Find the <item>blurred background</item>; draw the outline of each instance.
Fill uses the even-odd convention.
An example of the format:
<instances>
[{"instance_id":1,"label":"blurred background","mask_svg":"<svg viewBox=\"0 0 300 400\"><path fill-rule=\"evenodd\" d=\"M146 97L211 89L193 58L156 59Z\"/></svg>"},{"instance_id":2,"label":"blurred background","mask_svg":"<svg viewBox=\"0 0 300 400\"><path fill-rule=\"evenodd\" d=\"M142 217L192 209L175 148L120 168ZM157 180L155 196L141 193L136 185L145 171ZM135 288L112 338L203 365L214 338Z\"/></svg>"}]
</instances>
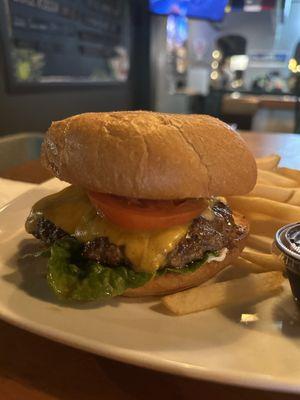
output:
<instances>
[{"instance_id":1,"label":"blurred background","mask_svg":"<svg viewBox=\"0 0 300 400\"><path fill-rule=\"evenodd\" d=\"M157 111L183 113L204 113L216 116L243 130L279 132L300 132L299 92L300 87L300 0L0 0L0 134L34 131L43 132L51 122L80 112L128 109L148 109Z\"/></svg>"}]
</instances>

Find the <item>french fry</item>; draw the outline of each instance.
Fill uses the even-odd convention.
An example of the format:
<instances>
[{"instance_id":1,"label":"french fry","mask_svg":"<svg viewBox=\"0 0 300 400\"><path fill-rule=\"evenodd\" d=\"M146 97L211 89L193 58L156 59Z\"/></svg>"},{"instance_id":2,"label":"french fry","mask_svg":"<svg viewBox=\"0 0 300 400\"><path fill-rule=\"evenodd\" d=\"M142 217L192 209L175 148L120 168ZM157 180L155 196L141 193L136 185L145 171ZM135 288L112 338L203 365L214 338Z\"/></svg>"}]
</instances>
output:
<instances>
[{"instance_id":1,"label":"french fry","mask_svg":"<svg viewBox=\"0 0 300 400\"><path fill-rule=\"evenodd\" d=\"M291 188L285 188L277 186L273 186L260 183L258 183L254 188L248 195L248 196L257 197L267 198L275 201L284 202L288 202L290 198L294 195L295 190Z\"/></svg>"},{"instance_id":2,"label":"french fry","mask_svg":"<svg viewBox=\"0 0 300 400\"><path fill-rule=\"evenodd\" d=\"M278 167L276 170L276 172L283 176L288 177L286 178L292 179L298 182L298 187L300 184L300 170L292 169L284 167Z\"/></svg>"},{"instance_id":3,"label":"french fry","mask_svg":"<svg viewBox=\"0 0 300 400\"><path fill-rule=\"evenodd\" d=\"M242 253L241 256L242 258L260 266L266 271L272 271L277 270L282 271L284 267L283 263L276 255L272 254L265 254L254 250L250 248L245 248Z\"/></svg>"},{"instance_id":4,"label":"french fry","mask_svg":"<svg viewBox=\"0 0 300 400\"><path fill-rule=\"evenodd\" d=\"M251 272L258 273L267 272L261 266L245 259L241 257L240 257L233 262L233 266L246 270L247 272Z\"/></svg>"},{"instance_id":5,"label":"french fry","mask_svg":"<svg viewBox=\"0 0 300 400\"><path fill-rule=\"evenodd\" d=\"M250 232L255 235L261 235L266 236L272 238L274 238L276 231L282 227L283 226L287 224L287 221L268 216L263 214L256 213L252 213L247 215L247 220L249 221L250 225Z\"/></svg>"},{"instance_id":6,"label":"french fry","mask_svg":"<svg viewBox=\"0 0 300 400\"><path fill-rule=\"evenodd\" d=\"M281 158L280 157L278 154L271 154L271 155L259 158L256 159L257 166L259 169L266 170L270 171L276 168L279 163Z\"/></svg>"},{"instance_id":7,"label":"french fry","mask_svg":"<svg viewBox=\"0 0 300 400\"><path fill-rule=\"evenodd\" d=\"M271 253L273 240L271 238L259 235L256 235L250 234L247 239L247 246L248 246L256 250L266 253Z\"/></svg>"},{"instance_id":8,"label":"french fry","mask_svg":"<svg viewBox=\"0 0 300 400\"><path fill-rule=\"evenodd\" d=\"M270 181L266 179L261 178L263 177L258 177L257 180L257 184L265 185L266 186L270 186L275 184L271 183L270 182Z\"/></svg>"},{"instance_id":9,"label":"french fry","mask_svg":"<svg viewBox=\"0 0 300 400\"><path fill-rule=\"evenodd\" d=\"M239 211L246 215L246 216L254 212L268 215L268 216L287 221L288 223L300 220L300 207L293 205L279 202L267 199L256 197L238 196L228 197L227 199L232 209Z\"/></svg>"},{"instance_id":10,"label":"french fry","mask_svg":"<svg viewBox=\"0 0 300 400\"><path fill-rule=\"evenodd\" d=\"M282 284L284 279L281 272L269 272L258 274L252 274L244 278L236 279L205 286L201 286L197 287L173 294L162 297L163 304L173 313L177 315L182 315L213 308L218 306L227 305L238 303L242 303L259 300L273 294Z\"/></svg>"},{"instance_id":11,"label":"french fry","mask_svg":"<svg viewBox=\"0 0 300 400\"><path fill-rule=\"evenodd\" d=\"M300 206L300 189L296 189L295 188L294 193L290 199L288 201L289 204Z\"/></svg>"},{"instance_id":12,"label":"french fry","mask_svg":"<svg viewBox=\"0 0 300 400\"><path fill-rule=\"evenodd\" d=\"M258 170L258 183L264 184L268 183L270 185L284 187L289 188L293 188L298 186L298 182L295 180L282 175L275 172L264 170Z\"/></svg>"},{"instance_id":13,"label":"french fry","mask_svg":"<svg viewBox=\"0 0 300 400\"><path fill-rule=\"evenodd\" d=\"M261 184L267 186L274 186L274 183L271 183L270 180L264 179L260 177L258 177L257 180L257 184ZM281 186L276 186L279 187L284 188Z\"/></svg>"}]
</instances>

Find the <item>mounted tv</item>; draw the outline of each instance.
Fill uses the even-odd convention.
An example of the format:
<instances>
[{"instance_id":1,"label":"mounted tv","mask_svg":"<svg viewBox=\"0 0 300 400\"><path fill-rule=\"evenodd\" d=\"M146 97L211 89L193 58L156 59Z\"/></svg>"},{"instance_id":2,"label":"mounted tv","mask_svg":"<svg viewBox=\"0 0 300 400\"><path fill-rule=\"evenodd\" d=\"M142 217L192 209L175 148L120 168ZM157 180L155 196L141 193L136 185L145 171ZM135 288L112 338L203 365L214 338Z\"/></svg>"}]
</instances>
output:
<instances>
[{"instance_id":1,"label":"mounted tv","mask_svg":"<svg viewBox=\"0 0 300 400\"><path fill-rule=\"evenodd\" d=\"M224 16L225 8L229 0L149 0L150 11L156 14L165 15L174 14L178 14L183 15L190 18L203 19L212 21L217 22L222 20Z\"/></svg>"}]
</instances>

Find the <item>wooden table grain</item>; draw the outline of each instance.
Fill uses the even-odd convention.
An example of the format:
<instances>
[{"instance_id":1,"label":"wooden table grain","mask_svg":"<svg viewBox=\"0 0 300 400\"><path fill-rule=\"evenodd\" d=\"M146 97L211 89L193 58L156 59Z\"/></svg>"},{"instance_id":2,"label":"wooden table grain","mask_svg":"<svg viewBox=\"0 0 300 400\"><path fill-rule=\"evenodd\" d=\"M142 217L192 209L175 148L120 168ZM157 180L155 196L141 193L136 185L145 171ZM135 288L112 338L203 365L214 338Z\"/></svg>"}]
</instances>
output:
<instances>
[{"instance_id":1,"label":"wooden table grain","mask_svg":"<svg viewBox=\"0 0 300 400\"><path fill-rule=\"evenodd\" d=\"M158 399L195 399L199 398L233 400L241 399L246 400L287 400L300 399L299 395L285 394L249 389L173 376L168 374L153 371L113 361L51 341L0 321L0 400L84 400L103 399L107 400ZM275 152L282 155L282 165L300 169L300 136L289 134L265 134L250 132L242 134L257 157ZM2 176L38 183L48 178L47 172L43 170L38 161L30 163L0 174Z\"/></svg>"}]
</instances>

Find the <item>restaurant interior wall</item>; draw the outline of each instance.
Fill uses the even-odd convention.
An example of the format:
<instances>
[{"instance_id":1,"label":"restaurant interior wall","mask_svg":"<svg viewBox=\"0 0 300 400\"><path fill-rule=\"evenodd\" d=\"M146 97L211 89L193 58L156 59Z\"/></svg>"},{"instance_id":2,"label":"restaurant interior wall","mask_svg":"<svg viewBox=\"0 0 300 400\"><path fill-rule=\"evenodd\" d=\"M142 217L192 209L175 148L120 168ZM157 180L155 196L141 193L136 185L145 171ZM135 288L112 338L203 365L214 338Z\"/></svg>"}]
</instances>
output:
<instances>
[{"instance_id":1,"label":"restaurant interior wall","mask_svg":"<svg viewBox=\"0 0 300 400\"><path fill-rule=\"evenodd\" d=\"M150 49L151 53L150 57L151 61L151 105L152 109L162 112L188 113L188 99L186 95L182 94L176 94L170 93L169 86L169 78L167 62L166 39L166 30L167 20L165 16L151 15L151 30Z\"/></svg>"}]
</instances>

